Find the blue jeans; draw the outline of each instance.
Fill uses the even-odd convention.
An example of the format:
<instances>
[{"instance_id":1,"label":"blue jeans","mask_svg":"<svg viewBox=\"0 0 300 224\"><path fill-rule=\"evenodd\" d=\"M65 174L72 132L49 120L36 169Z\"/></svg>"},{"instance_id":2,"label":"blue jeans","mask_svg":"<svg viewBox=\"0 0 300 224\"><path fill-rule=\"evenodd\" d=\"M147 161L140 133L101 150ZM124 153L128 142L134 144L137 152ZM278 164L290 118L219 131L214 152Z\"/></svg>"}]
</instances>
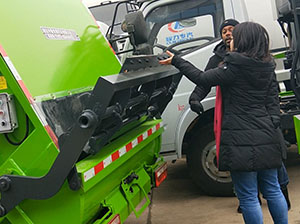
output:
<instances>
[{"instance_id":1,"label":"blue jeans","mask_svg":"<svg viewBox=\"0 0 300 224\"><path fill-rule=\"evenodd\" d=\"M286 201L280 189L280 186L278 182L278 178L277 169L269 169L253 172L242 172L232 171L231 175L236 193L239 200L244 220L246 224L263 224L263 218L262 211L257 197L259 189L263 196L267 201L269 210L275 224L288 224L288 210Z\"/></svg>"}]
</instances>

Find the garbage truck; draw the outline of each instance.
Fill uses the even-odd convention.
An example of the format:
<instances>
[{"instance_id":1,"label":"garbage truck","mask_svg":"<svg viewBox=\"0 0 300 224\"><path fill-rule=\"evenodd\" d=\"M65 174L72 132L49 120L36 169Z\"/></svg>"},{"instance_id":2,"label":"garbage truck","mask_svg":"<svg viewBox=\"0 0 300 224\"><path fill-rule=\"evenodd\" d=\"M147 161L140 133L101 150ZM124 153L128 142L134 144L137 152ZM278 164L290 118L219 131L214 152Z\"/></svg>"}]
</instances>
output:
<instances>
[{"instance_id":1,"label":"garbage truck","mask_svg":"<svg viewBox=\"0 0 300 224\"><path fill-rule=\"evenodd\" d=\"M76 223L113 224L123 223L132 211L138 218L150 203L148 195L152 187L158 187L167 176L167 166L159 154L164 126L161 119L161 115L172 96L173 76L178 76L178 70L170 66L160 66L156 55L140 56L134 55L126 60L122 65L104 36L100 32L98 24L80 0L39 0L18 1L12 0L0 2L0 141L0 223L25 224ZM125 22L130 40L136 49L146 41L143 26L145 22L142 14L132 14Z\"/></svg>"}]
</instances>

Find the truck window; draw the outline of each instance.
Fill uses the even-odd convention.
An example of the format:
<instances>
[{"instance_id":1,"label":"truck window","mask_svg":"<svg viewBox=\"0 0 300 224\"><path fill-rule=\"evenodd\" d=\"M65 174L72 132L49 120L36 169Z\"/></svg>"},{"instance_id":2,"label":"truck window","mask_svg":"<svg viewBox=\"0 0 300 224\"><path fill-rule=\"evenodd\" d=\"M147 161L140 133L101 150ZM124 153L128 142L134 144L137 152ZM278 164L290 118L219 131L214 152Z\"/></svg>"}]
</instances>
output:
<instances>
[{"instance_id":1,"label":"truck window","mask_svg":"<svg viewBox=\"0 0 300 224\"><path fill-rule=\"evenodd\" d=\"M182 52L199 48L206 45L220 37L219 31L219 27L224 18L223 4L221 0L214 0L210 1L206 0L197 0L191 1L187 4L183 1L157 8L147 15L146 20L151 28L150 38L150 43L155 44L154 53L159 53L167 48Z\"/></svg>"},{"instance_id":2,"label":"truck window","mask_svg":"<svg viewBox=\"0 0 300 224\"><path fill-rule=\"evenodd\" d=\"M122 51L123 50L126 39L118 40L112 43L111 40L126 36L128 35L122 31L121 26L122 23L125 19L125 15L138 9L138 6L134 2L126 1L109 1L107 2L103 2L94 6L90 6L89 9L95 18L98 24L103 35L107 37L113 48L116 52ZM115 20L113 19L115 14Z\"/></svg>"},{"instance_id":3,"label":"truck window","mask_svg":"<svg viewBox=\"0 0 300 224\"><path fill-rule=\"evenodd\" d=\"M118 3L119 2L109 2L109 3L97 5L95 6L89 7L89 9L97 21L100 21L110 26L112 25L113 16L115 12L115 9ZM125 33L121 30L120 24L124 21L125 16L131 8L131 5L127 4L120 4L118 8L118 10L116 14L116 18L114 30L114 34L117 35L121 35Z\"/></svg>"}]
</instances>

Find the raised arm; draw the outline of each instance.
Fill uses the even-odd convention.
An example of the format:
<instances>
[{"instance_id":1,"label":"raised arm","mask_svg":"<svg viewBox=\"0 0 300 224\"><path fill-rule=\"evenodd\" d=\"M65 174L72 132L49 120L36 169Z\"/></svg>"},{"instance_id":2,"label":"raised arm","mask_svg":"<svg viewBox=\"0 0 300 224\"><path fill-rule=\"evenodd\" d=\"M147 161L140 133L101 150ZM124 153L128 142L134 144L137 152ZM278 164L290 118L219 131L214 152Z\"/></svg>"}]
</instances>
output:
<instances>
[{"instance_id":1,"label":"raised arm","mask_svg":"<svg viewBox=\"0 0 300 224\"><path fill-rule=\"evenodd\" d=\"M194 65L178 56L174 56L171 61L172 64L177 68L191 81L197 85L208 87L219 85L226 85L232 83L236 78L237 74L231 71L226 64L221 65L217 68L208 70L209 71L204 72L195 67Z\"/></svg>"}]
</instances>

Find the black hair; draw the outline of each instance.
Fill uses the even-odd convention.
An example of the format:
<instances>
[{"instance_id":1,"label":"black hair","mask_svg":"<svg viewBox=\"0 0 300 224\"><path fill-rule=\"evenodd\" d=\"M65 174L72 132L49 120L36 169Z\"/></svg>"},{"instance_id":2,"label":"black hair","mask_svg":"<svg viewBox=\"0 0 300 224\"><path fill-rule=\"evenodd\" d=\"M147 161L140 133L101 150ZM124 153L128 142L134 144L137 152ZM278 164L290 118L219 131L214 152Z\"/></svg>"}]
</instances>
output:
<instances>
[{"instance_id":1,"label":"black hair","mask_svg":"<svg viewBox=\"0 0 300 224\"><path fill-rule=\"evenodd\" d=\"M269 50L269 36L265 28L259 24L258 23L250 22L246 22L236 25L235 27L232 34L234 43L234 51L245 54L245 55L255 59L263 61L267 61L271 60L271 56Z\"/></svg>"}]
</instances>

